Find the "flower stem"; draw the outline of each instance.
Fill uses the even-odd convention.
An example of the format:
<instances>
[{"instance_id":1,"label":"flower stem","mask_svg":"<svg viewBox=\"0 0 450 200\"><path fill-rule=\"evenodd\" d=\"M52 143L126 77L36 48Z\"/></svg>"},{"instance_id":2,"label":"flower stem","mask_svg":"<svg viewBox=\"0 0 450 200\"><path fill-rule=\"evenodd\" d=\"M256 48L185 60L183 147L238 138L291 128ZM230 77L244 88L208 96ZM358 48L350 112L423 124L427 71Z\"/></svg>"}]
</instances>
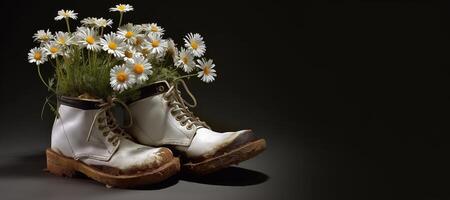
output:
<instances>
[{"instance_id":1,"label":"flower stem","mask_svg":"<svg viewBox=\"0 0 450 200\"><path fill-rule=\"evenodd\" d=\"M196 74L188 74L190 75L186 75L175 78L175 80L187 78L192 77L198 75Z\"/></svg>"},{"instance_id":2,"label":"flower stem","mask_svg":"<svg viewBox=\"0 0 450 200\"><path fill-rule=\"evenodd\" d=\"M100 37L101 36L103 36L104 28L105 27L101 27Z\"/></svg>"},{"instance_id":3,"label":"flower stem","mask_svg":"<svg viewBox=\"0 0 450 200\"><path fill-rule=\"evenodd\" d=\"M65 19L67 27L69 33L71 33L70 29L69 20L67 17Z\"/></svg>"},{"instance_id":4,"label":"flower stem","mask_svg":"<svg viewBox=\"0 0 450 200\"><path fill-rule=\"evenodd\" d=\"M109 54L108 57L108 65L107 63L108 67L111 63L112 61L112 54Z\"/></svg>"},{"instance_id":5,"label":"flower stem","mask_svg":"<svg viewBox=\"0 0 450 200\"><path fill-rule=\"evenodd\" d=\"M118 27L120 27L122 22L123 16L123 12L120 12L120 17Z\"/></svg>"},{"instance_id":6,"label":"flower stem","mask_svg":"<svg viewBox=\"0 0 450 200\"><path fill-rule=\"evenodd\" d=\"M47 84L44 80L41 73L40 69L40 65L37 66L38 72L38 74L41 80L46 87L53 92L56 93L56 91Z\"/></svg>"}]
</instances>

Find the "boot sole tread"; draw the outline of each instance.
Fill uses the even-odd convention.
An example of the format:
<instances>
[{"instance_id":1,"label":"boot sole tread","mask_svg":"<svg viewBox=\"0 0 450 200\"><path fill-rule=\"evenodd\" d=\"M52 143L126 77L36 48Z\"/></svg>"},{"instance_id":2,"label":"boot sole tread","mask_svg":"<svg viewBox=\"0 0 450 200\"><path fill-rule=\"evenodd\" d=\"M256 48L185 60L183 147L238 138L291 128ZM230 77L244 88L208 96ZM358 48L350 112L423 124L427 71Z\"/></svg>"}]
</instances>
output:
<instances>
[{"instance_id":1,"label":"boot sole tread","mask_svg":"<svg viewBox=\"0 0 450 200\"><path fill-rule=\"evenodd\" d=\"M213 157L197 163L191 163L193 162L183 164L182 171L187 174L198 175L204 175L212 173L219 170L230 166L231 165L236 164L254 157L262 152L266 149L266 142L263 138L255 141L251 142L233 150L225 153L219 156Z\"/></svg>"},{"instance_id":2,"label":"boot sole tread","mask_svg":"<svg viewBox=\"0 0 450 200\"><path fill-rule=\"evenodd\" d=\"M135 174L119 175L114 175L103 172L93 167L74 159L59 154L49 148L46 150L47 164L47 170L51 173L59 176L72 177L78 172L83 174L92 179L109 186L120 188L128 188L158 183L176 174L180 169L180 165L179 158L176 157L167 163L153 170Z\"/></svg>"}]
</instances>

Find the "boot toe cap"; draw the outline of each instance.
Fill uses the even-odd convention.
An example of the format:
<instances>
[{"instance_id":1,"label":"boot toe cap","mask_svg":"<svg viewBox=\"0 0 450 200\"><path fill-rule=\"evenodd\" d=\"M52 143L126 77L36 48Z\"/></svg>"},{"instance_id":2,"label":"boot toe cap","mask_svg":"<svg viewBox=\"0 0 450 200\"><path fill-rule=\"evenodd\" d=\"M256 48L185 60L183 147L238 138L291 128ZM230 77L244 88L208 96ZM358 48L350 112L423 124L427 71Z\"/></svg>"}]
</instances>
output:
<instances>
[{"instance_id":1,"label":"boot toe cap","mask_svg":"<svg viewBox=\"0 0 450 200\"><path fill-rule=\"evenodd\" d=\"M157 165L162 165L171 161L175 158L174 157L172 151L170 149L163 147L159 147L157 153L156 152L157 159L155 161Z\"/></svg>"},{"instance_id":2,"label":"boot toe cap","mask_svg":"<svg viewBox=\"0 0 450 200\"><path fill-rule=\"evenodd\" d=\"M260 138L256 136L252 130L244 130L240 131L234 132L221 133L229 135L229 137L234 137L231 135L237 135L232 141L219 145L216 146L213 150L199 156L191 157L192 162L200 162L202 161L210 158L219 156L232 151L252 142L259 140Z\"/></svg>"}]
</instances>

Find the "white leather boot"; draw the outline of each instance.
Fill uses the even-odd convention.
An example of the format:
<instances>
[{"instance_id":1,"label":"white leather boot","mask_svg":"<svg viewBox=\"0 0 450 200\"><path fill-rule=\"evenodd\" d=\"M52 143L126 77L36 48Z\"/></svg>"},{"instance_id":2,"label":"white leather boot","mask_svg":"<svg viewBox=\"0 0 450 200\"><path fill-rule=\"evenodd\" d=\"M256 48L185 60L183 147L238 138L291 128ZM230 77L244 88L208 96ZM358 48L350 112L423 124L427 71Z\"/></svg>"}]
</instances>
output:
<instances>
[{"instance_id":1,"label":"white leather boot","mask_svg":"<svg viewBox=\"0 0 450 200\"><path fill-rule=\"evenodd\" d=\"M64 97L60 97L60 104L58 109L59 115L55 120L52 131L51 142L51 148L47 149L47 167L50 172L57 175L71 177L76 172L80 172L97 181L113 187L131 187L159 182L173 175L179 171L180 166L178 158L173 157L172 152L166 148L154 148L138 144L130 140L126 133L120 131L110 110L113 105L113 101L106 102L102 100L92 100Z\"/></svg>"},{"instance_id":2,"label":"white leather boot","mask_svg":"<svg viewBox=\"0 0 450 200\"><path fill-rule=\"evenodd\" d=\"M183 171L200 175L210 173L245 160L255 156L264 150L266 145L265 140L257 138L251 130L244 130L233 132L227 132L221 133L213 131L206 123L199 120L188 108L196 105L195 99L188 89L184 81L180 80L178 84L182 84L194 101L194 105L189 104L185 100L181 98L177 85L170 85L165 81L155 83L141 89L141 98L129 104L134 123L128 131L139 143L154 146L170 146L172 150L181 154L183 165Z\"/></svg>"}]
</instances>

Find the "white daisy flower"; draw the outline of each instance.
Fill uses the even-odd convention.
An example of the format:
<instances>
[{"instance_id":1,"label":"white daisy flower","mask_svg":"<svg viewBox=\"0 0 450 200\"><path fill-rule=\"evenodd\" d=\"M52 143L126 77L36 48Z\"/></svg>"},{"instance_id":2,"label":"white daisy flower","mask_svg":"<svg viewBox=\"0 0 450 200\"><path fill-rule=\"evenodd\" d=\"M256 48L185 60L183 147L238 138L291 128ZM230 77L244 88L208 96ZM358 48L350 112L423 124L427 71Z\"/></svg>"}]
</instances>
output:
<instances>
[{"instance_id":1,"label":"white daisy flower","mask_svg":"<svg viewBox=\"0 0 450 200\"><path fill-rule=\"evenodd\" d=\"M103 39L102 37L101 40L101 44L103 48L103 50L107 51L109 54L113 54L115 57L119 58L124 56L124 53L126 46L123 39L119 37L114 33L109 33L111 34L105 34Z\"/></svg>"},{"instance_id":2,"label":"white daisy flower","mask_svg":"<svg viewBox=\"0 0 450 200\"><path fill-rule=\"evenodd\" d=\"M89 27L95 26L96 19L97 20L99 19L92 17L87 17L80 21L81 23L82 24Z\"/></svg>"},{"instance_id":3,"label":"white daisy flower","mask_svg":"<svg viewBox=\"0 0 450 200\"><path fill-rule=\"evenodd\" d=\"M202 79L201 80L207 83L214 81L216 76L217 76L215 68L214 70L215 64L213 64L213 60L211 59L207 60L203 58L200 60L199 58L197 61L198 64L196 66L202 70L199 72L198 73L198 77Z\"/></svg>"},{"instance_id":4,"label":"white daisy flower","mask_svg":"<svg viewBox=\"0 0 450 200\"><path fill-rule=\"evenodd\" d=\"M60 46L55 43L57 42L52 42L50 43L46 43L45 46L44 50L46 53L46 54L51 56L51 58L55 58L59 55L63 55L63 52Z\"/></svg>"},{"instance_id":5,"label":"white daisy flower","mask_svg":"<svg viewBox=\"0 0 450 200\"><path fill-rule=\"evenodd\" d=\"M168 39L167 42L168 43L167 54L168 52L170 56L171 54L172 59L175 64L178 57L179 53L175 43L172 39Z\"/></svg>"},{"instance_id":6,"label":"white daisy flower","mask_svg":"<svg viewBox=\"0 0 450 200\"><path fill-rule=\"evenodd\" d=\"M36 41L43 43L49 42L54 37L50 31L48 29L47 31L43 30L38 30L37 33L35 33L33 37L35 42Z\"/></svg>"},{"instance_id":7,"label":"white daisy flower","mask_svg":"<svg viewBox=\"0 0 450 200\"><path fill-rule=\"evenodd\" d=\"M79 28L76 33L76 36L78 44L82 47L86 47L89 50L93 51L97 51L101 50L101 48L99 44L100 39L99 38L96 31L92 28Z\"/></svg>"},{"instance_id":8,"label":"white daisy flower","mask_svg":"<svg viewBox=\"0 0 450 200\"><path fill-rule=\"evenodd\" d=\"M36 65L39 65L46 62L47 60L47 55L43 48L41 48L35 47L29 51L28 56L29 63L36 63Z\"/></svg>"},{"instance_id":9,"label":"white daisy flower","mask_svg":"<svg viewBox=\"0 0 450 200\"><path fill-rule=\"evenodd\" d=\"M122 92L127 89L132 87L136 80L135 79L135 75L131 73L129 69L122 64L123 65L117 65L113 67L110 71L110 84L113 89L113 90L117 91Z\"/></svg>"},{"instance_id":10,"label":"white daisy flower","mask_svg":"<svg viewBox=\"0 0 450 200\"><path fill-rule=\"evenodd\" d=\"M58 45L63 46L68 46L72 44L73 44L73 38L69 33L60 31L55 34L55 41Z\"/></svg>"},{"instance_id":11,"label":"white daisy flower","mask_svg":"<svg viewBox=\"0 0 450 200\"><path fill-rule=\"evenodd\" d=\"M152 56L150 49L146 47L142 47L139 49L139 53L143 55L143 56L148 58L148 56L149 58L151 54Z\"/></svg>"},{"instance_id":12,"label":"white daisy flower","mask_svg":"<svg viewBox=\"0 0 450 200\"><path fill-rule=\"evenodd\" d=\"M118 35L124 39L126 43L131 44L135 43L137 36L139 36L141 31L142 31L140 27L138 26L134 26L133 24L129 23L123 26L124 27L119 28Z\"/></svg>"},{"instance_id":13,"label":"white daisy flower","mask_svg":"<svg viewBox=\"0 0 450 200\"><path fill-rule=\"evenodd\" d=\"M112 8L110 8L110 12L115 11L121 12L122 13L130 11L133 11L133 7L131 5L127 4L119 4Z\"/></svg>"},{"instance_id":14,"label":"white daisy flower","mask_svg":"<svg viewBox=\"0 0 450 200\"><path fill-rule=\"evenodd\" d=\"M69 18L73 19L77 19L77 14L79 13L76 13L72 10L65 10L63 9L58 11L58 16L53 19L58 20L67 19Z\"/></svg>"},{"instance_id":15,"label":"white daisy flower","mask_svg":"<svg viewBox=\"0 0 450 200\"><path fill-rule=\"evenodd\" d=\"M94 24L95 26L100 28L104 28L108 26L109 26L110 28L113 23L114 22L110 19L99 18L94 20Z\"/></svg>"},{"instance_id":16,"label":"white daisy flower","mask_svg":"<svg viewBox=\"0 0 450 200\"><path fill-rule=\"evenodd\" d=\"M206 46L202 36L200 34L196 33L194 34L190 33L185 37L184 42L185 40L185 47L192 51L194 55L194 56L199 57L203 56L206 51Z\"/></svg>"},{"instance_id":17,"label":"white daisy flower","mask_svg":"<svg viewBox=\"0 0 450 200\"><path fill-rule=\"evenodd\" d=\"M140 84L144 83L145 81L149 79L149 77L148 76L152 74L151 67L152 69L152 67L148 60L141 55L135 55L132 60L130 60L126 61L126 67L128 68L134 73L136 80L137 83Z\"/></svg>"},{"instance_id":18,"label":"white daisy flower","mask_svg":"<svg viewBox=\"0 0 450 200\"><path fill-rule=\"evenodd\" d=\"M124 51L124 55L123 60L126 61L133 60L133 57L137 55L142 55L134 49L135 48L129 47Z\"/></svg>"},{"instance_id":19,"label":"white daisy flower","mask_svg":"<svg viewBox=\"0 0 450 200\"><path fill-rule=\"evenodd\" d=\"M149 43L145 36L143 35L138 35L137 37L136 35L136 39L135 41L132 45L132 47L137 51L139 51L142 50L140 49L149 45Z\"/></svg>"},{"instance_id":20,"label":"white daisy flower","mask_svg":"<svg viewBox=\"0 0 450 200\"><path fill-rule=\"evenodd\" d=\"M190 50L187 50L183 48L180 49L179 55L175 64L177 67L181 68L187 73L188 73L192 72L195 66L194 57L194 56Z\"/></svg>"},{"instance_id":21,"label":"white daisy flower","mask_svg":"<svg viewBox=\"0 0 450 200\"><path fill-rule=\"evenodd\" d=\"M150 24L143 24L143 29L148 33L153 33L161 35L163 35L165 30L160 26L157 25L157 23L152 23Z\"/></svg>"},{"instance_id":22,"label":"white daisy flower","mask_svg":"<svg viewBox=\"0 0 450 200\"><path fill-rule=\"evenodd\" d=\"M149 49L151 54L163 54L167 48L168 46L168 44L166 40L162 39L160 35L151 33L149 35L149 42L150 44L148 46Z\"/></svg>"}]
</instances>

